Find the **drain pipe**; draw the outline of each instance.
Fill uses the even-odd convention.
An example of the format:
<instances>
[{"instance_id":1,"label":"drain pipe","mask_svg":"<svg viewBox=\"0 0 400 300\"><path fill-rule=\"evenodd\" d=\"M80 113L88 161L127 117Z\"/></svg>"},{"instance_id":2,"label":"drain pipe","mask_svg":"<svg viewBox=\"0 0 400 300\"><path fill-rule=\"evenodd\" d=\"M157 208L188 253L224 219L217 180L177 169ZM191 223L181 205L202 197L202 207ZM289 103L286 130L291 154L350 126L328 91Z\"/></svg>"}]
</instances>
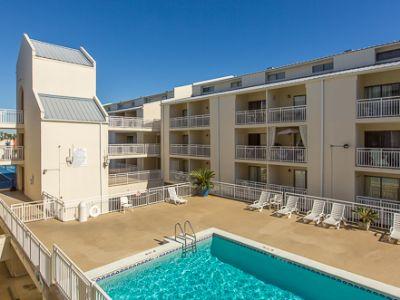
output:
<instances>
[{"instance_id":1,"label":"drain pipe","mask_svg":"<svg viewBox=\"0 0 400 300\"><path fill-rule=\"evenodd\" d=\"M320 189L321 197L324 197L324 84L325 82L323 78L321 81L321 110L320 115L321 113L320 122L320 130L321 135L320 138L321 141L320 146L320 155L321 159L320 164Z\"/></svg>"}]
</instances>

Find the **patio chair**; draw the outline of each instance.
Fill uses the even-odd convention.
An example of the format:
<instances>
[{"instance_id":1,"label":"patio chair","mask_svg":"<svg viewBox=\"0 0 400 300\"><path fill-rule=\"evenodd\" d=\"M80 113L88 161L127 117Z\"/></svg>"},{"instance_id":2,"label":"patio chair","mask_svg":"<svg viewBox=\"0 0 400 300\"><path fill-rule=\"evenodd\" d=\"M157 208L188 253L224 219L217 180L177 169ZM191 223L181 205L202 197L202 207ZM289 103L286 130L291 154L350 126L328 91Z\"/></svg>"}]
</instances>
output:
<instances>
[{"instance_id":1,"label":"patio chair","mask_svg":"<svg viewBox=\"0 0 400 300\"><path fill-rule=\"evenodd\" d=\"M345 205L337 203L333 203L332 210L331 208L331 213L326 216L326 220L325 218L322 223L328 227L331 226L335 226L337 230L338 228L339 230L341 222L345 220L344 217L345 209Z\"/></svg>"},{"instance_id":2,"label":"patio chair","mask_svg":"<svg viewBox=\"0 0 400 300\"><path fill-rule=\"evenodd\" d=\"M183 198L178 196L174 187L169 187L168 190L170 202L172 202L177 205L182 204L188 203L187 202L187 200Z\"/></svg>"},{"instance_id":3,"label":"patio chair","mask_svg":"<svg viewBox=\"0 0 400 300\"><path fill-rule=\"evenodd\" d=\"M324 214L325 201L321 200L314 200L313 205L311 211L308 211L306 215L303 219L303 223L304 221L309 222L314 222L317 224L319 224Z\"/></svg>"},{"instance_id":4,"label":"patio chair","mask_svg":"<svg viewBox=\"0 0 400 300\"><path fill-rule=\"evenodd\" d=\"M286 215L290 218L292 214L293 213L297 211L297 205L299 198L295 196L290 195L288 198L286 205L284 206L279 210L273 213L281 216Z\"/></svg>"},{"instance_id":5,"label":"patio chair","mask_svg":"<svg viewBox=\"0 0 400 300\"><path fill-rule=\"evenodd\" d=\"M133 206L130 202L129 204L129 200L127 196L124 196L120 197L120 208L125 214L125 210L129 208L132 208Z\"/></svg>"},{"instance_id":6,"label":"patio chair","mask_svg":"<svg viewBox=\"0 0 400 300\"><path fill-rule=\"evenodd\" d=\"M283 203L283 195L281 194L275 194L271 200L270 200L268 204L271 208L274 207L277 209L281 207Z\"/></svg>"},{"instance_id":7,"label":"patio chair","mask_svg":"<svg viewBox=\"0 0 400 300\"><path fill-rule=\"evenodd\" d=\"M258 200L254 201L253 204L247 206L249 207L246 207L250 210L257 210L261 212L262 211L264 207L268 206L270 201L270 196L271 196L270 192L262 191Z\"/></svg>"},{"instance_id":8,"label":"patio chair","mask_svg":"<svg viewBox=\"0 0 400 300\"><path fill-rule=\"evenodd\" d=\"M393 220L393 225L390 229L389 240L390 242L393 238L393 240L400 241L400 214L398 213L394 213Z\"/></svg>"}]
</instances>

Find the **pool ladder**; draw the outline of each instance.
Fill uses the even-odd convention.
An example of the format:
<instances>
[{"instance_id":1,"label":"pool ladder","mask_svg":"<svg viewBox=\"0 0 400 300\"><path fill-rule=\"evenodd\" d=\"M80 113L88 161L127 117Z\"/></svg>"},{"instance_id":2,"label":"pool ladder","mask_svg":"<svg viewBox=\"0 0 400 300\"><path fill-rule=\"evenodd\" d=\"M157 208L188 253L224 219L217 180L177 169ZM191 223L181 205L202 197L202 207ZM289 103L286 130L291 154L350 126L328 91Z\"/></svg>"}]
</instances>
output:
<instances>
[{"instance_id":1,"label":"pool ladder","mask_svg":"<svg viewBox=\"0 0 400 300\"><path fill-rule=\"evenodd\" d=\"M179 222L175 224L175 241L182 244L182 255L185 256L187 252L191 251L192 252L196 252L197 250L197 240L196 235L193 229L192 225L189 220L184 221L183 229L182 226Z\"/></svg>"}]
</instances>

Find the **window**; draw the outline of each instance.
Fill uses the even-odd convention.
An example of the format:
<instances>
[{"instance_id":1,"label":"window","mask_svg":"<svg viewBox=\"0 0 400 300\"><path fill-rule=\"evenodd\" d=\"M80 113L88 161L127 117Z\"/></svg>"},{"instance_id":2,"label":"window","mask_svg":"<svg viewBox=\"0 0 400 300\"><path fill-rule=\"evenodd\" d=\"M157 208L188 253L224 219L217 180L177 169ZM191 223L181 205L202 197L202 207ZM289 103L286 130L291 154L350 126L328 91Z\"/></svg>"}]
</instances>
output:
<instances>
[{"instance_id":1,"label":"window","mask_svg":"<svg viewBox=\"0 0 400 300\"><path fill-rule=\"evenodd\" d=\"M261 135L257 133L249 133L248 136L248 145L253 146L259 146L261 143Z\"/></svg>"},{"instance_id":2,"label":"window","mask_svg":"<svg viewBox=\"0 0 400 300\"><path fill-rule=\"evenodd\" d=\"M364 176L365 182L365 196L369 197L386 199L393 200L399 200L400 182L398 178L381 177L369 176Z\"/></svg>"},{"instance_id":3,"label":"window","mask_svg":"<svg viewBox=\"0 0 400 300\"><path fill-rule=\"evenodd\" d=\"M202 87L202 92L203 94L210 93L214 92L214 88L216 87L212 86L204 86L206 87Z\"/></svg>"},{"instance_id":4,"label":"window","mask_svg":"<svg viewBox=\"0 0 400 300\"><path fill-rule=\"evenodd\" d=\"M370 148L400 148L400 131L366 131L365 134L365 147Z\"/></svg>"},{"instance_id":5,"label":"window","mask_svg":"<svg viewBox=\"0 0 400 300\"><path fill-rule=\"evenodd\" d=\"M307 187L307 171L305 170L294 170L294 186L297 188L302 188L306 189Z\"/></svg>"},{"instance_id":6,"label":"window","mask_svg":"<svg viewBox=\"0 0 400 300\"><path fill-rule=\"evenodd\" d=\"M231 82L231 88L240 88L242 85L242 81L240 80L236 80L238 81Z\"/></svg>"},{"instance_id":7,"label":"window","mask_svg":"<svg viewBox=\"0 0 400 300\"><path fill-rule=\"evenodd\" d=\"M248 110L252 110L265 109L266 107L266 101L264 100L258 100L256 101L252 101L248 102Z\"/></svg>"},{"instance_id":8,"label":"window","mask_svg":"<svg viewBox=\"0 0 400 300\"><path fill-rule=\"evenodd\" d=\"M248 169L249 177L248 177L250 181L261 182L267 182L267 169L264 167L253 166L249 166Z\"/></svg>"},{"instance_id":9,"label":"window","mask_svg":"<svg viewBox=\"0 0 400 300\"><path fill-rule=\"evenodd\" d=\"M391 83L393 84L378 85L365 87L364 90L365 98L369 99L376 98L387 97L400 96L400 83Z\"/></svg>"},{"instance_id":10,"label":"window","mask_svg":"<svg viewBox=\"0 0 400 300\"><path fill-rule=\"evenodd\" d=\"M285 79L285 72L279 72L281 73L268 74L267 77L267 81L274 81L281 80Z\"/></svg>"},{"instance_id":11,"label":"window","mask_svg":"<svg viewBox=\"0 0 400 300\"><path fill-rule=\"evenodd\" d=\"M377 62L381 61L388 60L396 58L400 58L400 49L394 49L396 50L392 50L376 53L376 60Z\"/></svg>"},{"instance_id":12,"label":"window","mask_svg":"<svg viewBox=\"0 0 400 300\"><path fill-rule=\"evenodd\" d=\"M293 97L293 105L295 106L306 105L306 95L297 95Z\"/></svg>"},{"instance_id":13,"label":"window","mask_svg":"<svg viewBox=\"0 0 400 300\"><path fill-rule=\"evenodd\" d=\"M312 73L324 72L325 71L333 70L333 62L329 62L331 63L325 63L317 65L312 66Z\"/></svg>"}]
</instances>

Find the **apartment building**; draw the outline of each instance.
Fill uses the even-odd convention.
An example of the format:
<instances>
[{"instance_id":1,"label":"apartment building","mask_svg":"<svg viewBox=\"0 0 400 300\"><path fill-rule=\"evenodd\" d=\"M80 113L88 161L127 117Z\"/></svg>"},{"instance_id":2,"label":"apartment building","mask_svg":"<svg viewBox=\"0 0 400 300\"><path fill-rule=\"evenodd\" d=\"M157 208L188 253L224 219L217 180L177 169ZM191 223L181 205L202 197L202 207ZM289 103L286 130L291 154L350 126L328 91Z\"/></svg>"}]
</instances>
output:
<instances>
[{"instance_id":1,"label":"apartment building","mask_svg":"<svg viewBox=\"0 0 400 300\"><path fill-rule=\"evenodd\" d=\"M103 106L109 115L109 143L108 150L110 163L108 184L110 193L117 193L121 192L141 190L157 186L163 185L163 175L161 171L160 144L161 114L161 101L173 97L173 91L167 91L167 92L139 98L105 105Z\"/></svg>"},{"instance_id":2,"label":"apartment building","mask_svg":"<svg viewBox=\"0 0 400 300\"><path fill-rule=\"evenodd\" d=\"M187 180L188 172L199 167L208 167L215 171L217 180L221 181L348 200L371 198L399 200L400 180L400 43L396 42L352 51L351 50L335 55L239 76L229 76L175 88L173 98L162 102L162 161L165 181L174 182Z\"/></svg>"}]
</instances>

